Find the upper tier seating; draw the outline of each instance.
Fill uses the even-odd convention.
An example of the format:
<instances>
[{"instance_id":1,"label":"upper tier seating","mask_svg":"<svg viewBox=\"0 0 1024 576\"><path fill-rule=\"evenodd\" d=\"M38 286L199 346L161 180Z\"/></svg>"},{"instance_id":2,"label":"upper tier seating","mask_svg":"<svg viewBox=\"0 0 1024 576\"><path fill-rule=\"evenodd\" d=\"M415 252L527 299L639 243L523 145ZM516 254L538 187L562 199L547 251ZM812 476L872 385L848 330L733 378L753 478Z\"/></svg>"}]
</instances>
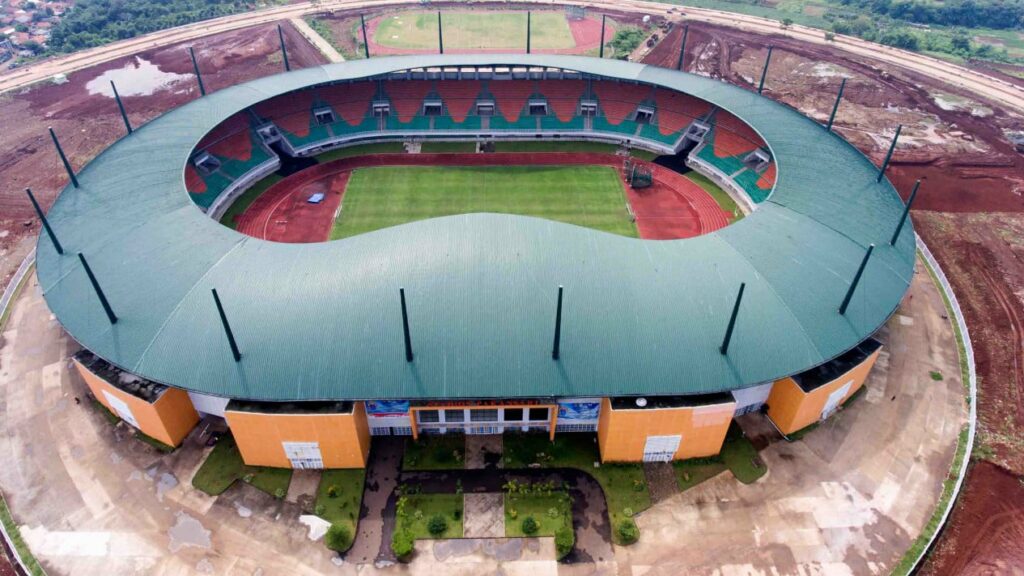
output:
<instances>
[{"instance_id":1,"label":"upper tier seating","mask_svg":"<svg viewBox=\"0 0 1024 576\"><path fill-rule=\"evenodd\" d=\"M391 117L397 117L398 121L404 124L412 122L415 117L422 116L423 103L428 94L432 91L432 82L425 80L402 80L383 82L383 90L391 104Z\"/></svg>"},{"instance_id":2,"label":"upper tier seating","mask_svg":"<svg viewBox=\"0 0 1024 576\"><path fill-rule=\"evenodd\" d=\"M482 88L481 82L474 80L455 81L451 80L436 81L436 90L442 99L448 114L455 123L463 123L470 114L475 114L475 105Z\"/></svg>"},{"instance_id":3,"label":"upper tier seating","mask_svg":"<svg viewBox=\"0 0 1024 576\"><path fill-rule=\"evenodd\" d=\"M689 126L693 120L706 117L710 112L712 108L711 104L703 100L686 94L664 90L656 90L655 95L657 107L657 120L659 132L664 135L677 134Z\"/></svg>"},{"instance_id":4,"label":"upper tier seating","mask_svg":"<svg viewBox=\"0 0 1024 576\"><path fill-rule=\"evenodd\" d=\"M215 157L219 163L219 167L211 173L204 175L189 161L185 174L186 188L191 194L194 202L203 207L209 207L213 202L232 182L273 157L265 147L255 131L250 128L248 113L243 111L230 117L219 125L202 139L196 149L197 153L205 152Z\"/></svg>"},{"instance_id":5,"label":"upper tier seating","mask_svg":"<svg viewBox=\"0 0 1024 576\"><path fill-rule=\"evenodd\" d=\"M582 80L545 80L538 82L538 90L547 100L549 113L553 113L561 122L570 122L577 116L580 100L583 96L588 84Z\"/></svg>"},{"instance_id":6,"label":"upper tier seating","mask_svg":"<svg viewBox=\"0 0 1024 576\"><path fill-rule=\"evenodd\" d=\"M498 80L493 80L487 82L487 90L491 94L502 117L509 123L515 123L520 117L529 99L535 92L535 82L528 80L512 80L508 81Z\"/></svg>"},{"instance_id":7,"label":"upper tier seating","mask_svg":"<svg viewBox=\"0 0 1024 576\"><path fill-rule=\"evenodd\" d=\"M363 81L339 84L318 89L318 94L321 100L333 110L335 114L350 126L361 126L369 115L372 119L371 104L377 89L377 82Z\"/></svg>"},{"instance_id":8,"label":"upper tier seating","mask_svg":"<svg viewBox=\"0 0 1024 576\"><path fill-rule=\"evenodd\" d=\"M747 141L752 144L751 149L765 147L765 141L749 126L732 114L724 110L718 109L714 115L714 122L715 126L734 135Z\"/></svg>"},{"instance_id":9,"label":"upper tier seating","mask_svg":"<svg viewBox=\"0 0 1024 576\"><path fill-rule=\"evenodd\" d=\"M604 81L599 81L592 84L593 89L597 96L602 114L608 123L615 126L631 118L639 105L650 98L653 87L622 82Z\"/></svg>"}]
</instances>

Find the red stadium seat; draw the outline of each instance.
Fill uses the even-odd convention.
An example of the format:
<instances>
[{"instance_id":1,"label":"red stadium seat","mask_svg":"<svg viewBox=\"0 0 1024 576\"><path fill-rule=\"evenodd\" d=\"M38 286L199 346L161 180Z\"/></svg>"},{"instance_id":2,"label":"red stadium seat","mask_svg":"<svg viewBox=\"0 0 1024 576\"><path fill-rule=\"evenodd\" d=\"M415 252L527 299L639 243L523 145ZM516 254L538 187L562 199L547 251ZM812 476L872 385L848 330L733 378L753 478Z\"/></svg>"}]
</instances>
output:
<instances>
[{"instance_id":1,"label":"red stadium seat","mask_svg":"<svg viewBox=\"0 0 1024 576\"><path fill-rule=\"evenodd\" d=\"M547 100L550 109L560 121L567 122L576 116L579 102L586 88L586 82L582 80L547 80L539 82L539 91Z\"/></svg>"},{"instance_id":2,"label":"red stadium seat","mask_svg":"<svg viewBox=\"0 0 1024 576\"><path fill-rule=\"evenodd\" d=\"M389 97L392 108L392 114L398 118L400 122L407 123L421 113L424 99L432 89L432 82L425 80L403 80L401 81L390 81L384 83L384 92Z\"/></svg>"},{"instance_id":3,"label":"red stadium seat","mask_svg":"<svg viewBox=\"0 0 1024 576\"><path fill-rule=\"evenodd\" d=\"M482 87L480 82L475 80L444 80L436 82L436 89L443 101L451 118L458 123L462 123L470 113L474 111L473 107L480 93Z\"/></svg>"},{"instance_id":4,"label":"red stadium seat","mask_svg":"<svg viewBox=\"0 0 1024 576\"><path fill-rule=\"evenodd\" d=\"M600 107L609 123L613 125L618 125L630 117L641 103L651 95L652 87L622 82L599 81L593 83L593 88L598 97Z\"/></svg>"},{"instance_id":5,"label":"red stadium seat","mask_svg":"<svg viewBox=\"0 0 1024 576\"><path fill-rule=\"evenodd\" d=\"M686 94L664 90L656 90L655 95L658 111L658 126L661 133L667 135L677 133L684 129L695 119L705 117L711 110L711 104L703 100Z\"/></svg>"},{"instance_id":6,"label":"red stadium seat","mask_svg":"<svg viewBox=\"0 0 1024 576\"><path fill-rule=\"evenodd\" d=\"M509 81L488 81L488 90L493 96L497 106L506 120L510 122L516 121L520 116L530 97L535 91L535 81L522 80L513 80Z\"/></svg>"}]
</instances>

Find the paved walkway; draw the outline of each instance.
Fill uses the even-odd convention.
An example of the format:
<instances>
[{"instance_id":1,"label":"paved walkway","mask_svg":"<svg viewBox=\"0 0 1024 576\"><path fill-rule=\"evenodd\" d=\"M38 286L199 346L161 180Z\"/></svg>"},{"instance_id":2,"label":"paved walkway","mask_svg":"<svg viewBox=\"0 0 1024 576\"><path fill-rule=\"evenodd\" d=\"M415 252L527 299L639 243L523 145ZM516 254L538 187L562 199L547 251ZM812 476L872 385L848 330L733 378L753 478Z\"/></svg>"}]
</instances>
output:
<instances>
[{"instance_id":1,"label":"paved walkway","mask_svg":"<svg viewBox=\"0 0 1024 576\"><path fill-rule=\"evenodd\" d=\"M504 493L484 493L482 494L465 494L464 499L464 537L469 538L499 538L505 536L504 517Z\"/></svg>"},{"instance_id":2,"label":"paved walkway","mask_svg":"<svg viewBox=\"0 0 1024 576\"><path fill-rule=\"evenodd\" d=\"M327 58L332 63L342 62L346 59L333 46L333 45L324 38L319 33L306 23L304 19L300 17L289 19L297 31L301 34Z\"/></svg>"}]
</instances>

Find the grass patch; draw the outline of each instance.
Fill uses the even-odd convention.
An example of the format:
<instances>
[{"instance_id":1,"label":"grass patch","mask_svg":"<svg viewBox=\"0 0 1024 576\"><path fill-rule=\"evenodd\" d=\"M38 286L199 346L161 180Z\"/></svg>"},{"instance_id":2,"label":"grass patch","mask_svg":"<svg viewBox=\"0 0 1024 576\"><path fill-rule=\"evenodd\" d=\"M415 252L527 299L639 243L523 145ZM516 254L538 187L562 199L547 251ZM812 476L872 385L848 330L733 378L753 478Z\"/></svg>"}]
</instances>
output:
<instances>
[{"instance_id":1,"label":"grass patch","mask_svg":"<svg viewBox=\"0 0 1024 576\"><path fill-rule=\"evenodd\" d=\"M761 462L753 445L743 434L740 426L733 421L730 426L720 453L721 460L724 464L741 483L748 484L752 483L764 475L768 469Z\"/></svg>"},{"instance_id":2,"label":"grass patch","mask_svg":"<svg viewBox=\"0 0 1024 576\"><path fill-rule=\"evenodd\" d=\"M445 434L443 435L421 435L418 440L407 439L402 464L403 470L432 470L463 469L465 464L465 437L461 434Z\"/></svg>"},{"instance_id":3,"label":"grass patch","mask_svg":"<svg viewBox=\"0 0 1024 576\"><path fill-rule=\"evenodd\" d=\"M91 402L101 413L110 425L117 425L121 420L118 416L111 411L94 397L91 397Z\"/></svg>"},{"instance_id":4,"label":"grass patch","mask_svg":"<svg viewBox=\"0 0 1024 576\"><path fill-rule=\"evenodd\" d=\"M943 375L938 371L930 371L930 376L933 381L942 381L943 379Z\"/></svg>"},{"instance_id":5,"label":"grass patch","mask_svg":"<svg viewBox=\"0 0 1024 576\"><path fill-rule=\"evenodd\" d=\"M341 525L347 528L348 534L352 535L347 544L346 549L354 542L354 537L357 529L365 481L365 469L330 469L322 471L314 509L315 514L334 525Z\"/></svg>"},{"instance_id":6,"label":"grass patch","mask_svg":"<svg viewBox=\"0 0 1024 576\"><path fill-rule=\"evenodd\" d=\"M600 483L605 493L611 523L613 539L618 543L622 543L616 528L624 520L632 521L632 516L651 507L650 495L642 465L638 464L605 463L595 468L594 463L600 460L595 434L557 434L554 442L549 441L547 436L542 434L506 434L503 439L505 469L524 468L535 463L547 468L574 468L588 473Z\"/></svg>"},{"instance_id":7,"label":"grass patch","mask_svg":"<svg viewBox=\"0 0 1024 576\"><path fill-rule=\"evenodd\" d=\"M413 535L414 539L438 539L459 538L463 537L463 504L464 500L462 494L412 494L400 496L396 512L398 528L407 530ZM443 517L447 525L444 532L436 535L431 533L428 526L430 519L436 515Z\"/></svg>"},{"instance_id":8,"label":"grass patch","mask_svg":"<svg viewBox=\"0 0 1024 576\"><path fill-rule=\"evenodd\" d=\"M567 152L590 153L602 153L613 154L620 148L617 144L583 141L494 141L495 152L499 153L522 152ZM641 149L631 149L632 157L650 161L660 154Z\"/></svg>"},{"instance_id":9,"label":"grass patch","mask_svg":"<svg viewBox=\"0 0 1024 576\"><path fill-rule=\"evenodd\" d=\"M275 497L282 497L287 491L292 473L292 469L251 466L246 465L243 461L234 438L227 434L219 440L192 479L192 486L212 496L218 495L224 492L237 480L242 480Z\"/></svg>"},{"instance_id":10,"label":"grass patch","mask_svg":"<svg viewBox=\"0 0 1024 576\"><path fill-rule=\"evenodd\" d=\"M527 16L525 11L482 11L442 11L442 28L445 49L524 49L526 44ZM438 45L438 26L437 13L433 11L405 11L389 14L382 18L372 40L380 46L405 49L436 49ZM531 46L535 49L567 49L576 46L563 11L533 11L531 18Z\"/></svg>"},{"instance_id":11,"label":"grass patch","mask_svg":"<svg viewBox=\"0 0 1024 576\"><path fill-rule=\"evenodd\" d=\"M367 144L342 148L326 152L315 157L320 163L324 163L340 159L372 154L395 153L405 153L405 149L402 142L379 142L377 143Z\"/></svg>"},{"instance_id":12,"label":"grass patch","mask_svg":"<svg viewBox=\"0 0 1024 576\"><path fill-rule=\"evenodd\" d=\"M728 469L720 458L697 458L693 459L672 462L676 477L678 488L682 492L694 487Z\"/></svg>"},{"instance_id":13,"label":"grass patch","mask_svg":"<svg viewBox=\"0 0 1024 576\"><path fill-rule=\"evenodd\" d=\"M505 537L555 536L556 532L564 527L572 528L571 498L566 492L558 491L550 495L540 494L505 494L504 498L505 528ZM537 530L531 534L524 533L523 522L527 517L531 517L537 522Z\"/></svg>"},{"instance_id":14,"label":"grass patch","mask_svg":"<svg viewBox=\"0 0 1024 576\"><path fill-rule=\"evenodd\" d=\"M394 166L357 169L352 173L345 194L344 208L335 222L331 234L331 240L352 236L387 227L430 218L467 213L486 212L533 216L592 228L629 237L637 237L636 225L629 218L621 182L615 169L604 166Z\"/></svg>"},{"instance_id":15,"label":"grass patch","mask_svg":"<svg viewBox=\"0 0 1024 576\"><path fill-rule=\"evenodd\" d=\"M699 186L713 198L722 210L732 215L729 219L729 224L741 220L745 215L730 195L718 185L703 175L692 170L684 176Z\"/></svg>"},{"instance_id":16,"label":"grass patch","mask_svg":"<svg viewBox=\"0 0 1024 576\"><path fill-rule=\"evenodd\" d=\"M0 520L15 549L20 557L26 568L32 576L45 576L45 572L34 556L22 537L19 529L12 516L5 500L0 494Z\"/></svg>"},{"instance_id":17,"label":"grass patch","mask_svg":"<svg viewBox=\"0 0 1024 576\"><path fill-rule=\"evenodd\" d=\"M232 229L236 229L237 225L236 218L247 210L251 204L271 186L282 179L280 175L273 173L255 183L234 201L227 209L222 216L220 222L224 225Z\"/></svg>"},{"instance_id":18,"label":"grass patch","mask_svg":"<svg viewBox=\"0 0 1024 576\"><path fill-rule=\"evenodd\" d=\"M421 143L421 153L476 153L476 142L467 141L453 142L430 141Z\"/></svg>"}]
</instances>

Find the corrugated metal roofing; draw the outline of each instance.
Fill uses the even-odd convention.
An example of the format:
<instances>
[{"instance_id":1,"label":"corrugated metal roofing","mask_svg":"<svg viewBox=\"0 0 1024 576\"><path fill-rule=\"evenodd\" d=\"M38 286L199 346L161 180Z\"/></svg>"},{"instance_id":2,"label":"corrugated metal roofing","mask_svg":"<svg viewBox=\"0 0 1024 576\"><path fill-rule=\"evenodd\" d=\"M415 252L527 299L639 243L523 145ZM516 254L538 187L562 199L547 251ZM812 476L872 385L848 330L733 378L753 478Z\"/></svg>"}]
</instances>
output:
<instances>
[{"instance_id":1,"label":"corrugated metal roofing","mask_svg":"<svg viewBox=\"0 0 1024 576\"><path fill-rule=\"evenodd\" d=\"M210 394L261 400L665 394L709 393L745 387L811 368L854 347L880 327L897 306L912 278L915 247L910 222L894 248L887 243L904 206L887 180L875 183L876 167L848 143L788 107L723 82L650 66L580 57L531 55L427 55L371 59L318 67L260 79L211 94L161 116L104 151L80 172L81 189L65 188L48 216L67 253L59 257L47 238L38 244L38 275L50 308L73 338L111 362L151 380ZM715 233L680 241L643 241L535 218L493 214L472 214L421 221L324 244L277 244L243 236L206 217L188 200L182 170L195 143L220 120L261 100L305 86L413 68L454 65L548 66L652 83L703 98L736 114L763 135L779 165L776 191L754 214ZM76 256L84 253L121 321L111 327ZM217 287L244 357L234 363L209 290ZM740 282L748 283L728 357L717 351ZM869 243L878 245L845 317L837 309ZM551 359L557 285L566 286L561 361ZM398 287L406 287L415 362L405 363Z\"/></svg>"}]
</instances>

